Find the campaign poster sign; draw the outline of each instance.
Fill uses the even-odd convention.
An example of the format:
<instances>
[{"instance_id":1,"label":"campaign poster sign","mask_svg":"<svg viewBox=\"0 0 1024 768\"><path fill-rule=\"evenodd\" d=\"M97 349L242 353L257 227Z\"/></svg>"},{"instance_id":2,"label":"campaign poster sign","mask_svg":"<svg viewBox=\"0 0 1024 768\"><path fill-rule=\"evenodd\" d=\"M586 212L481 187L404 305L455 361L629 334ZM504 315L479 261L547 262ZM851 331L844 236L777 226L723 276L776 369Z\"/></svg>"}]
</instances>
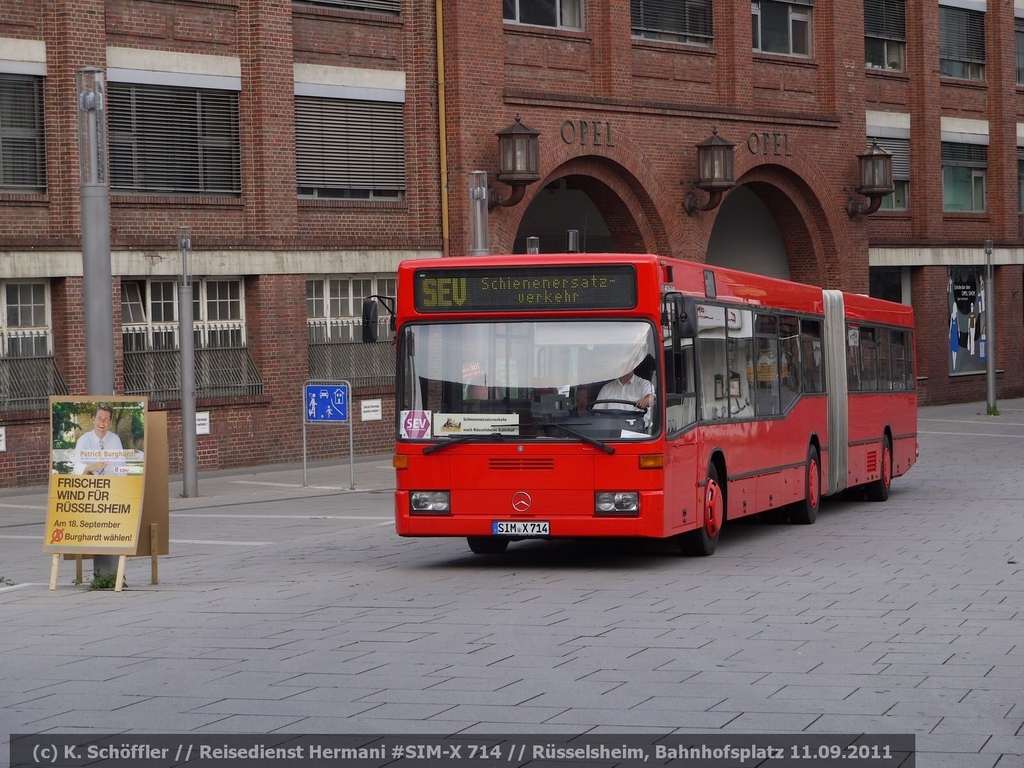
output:
<instances>
[{"instance_id":1,"label":"campaign poster sign","mask_svg":"<svg viewBox=\"0 0 1024 768\"><path fill-rule=\"evenodd\" d=\"M52 449L48 507L43 552L56 553L107 554L134 554L137 548L144 486L147 398L120 398L88 399L61 397L50 400Z\"/></svg>"}]
</instances>

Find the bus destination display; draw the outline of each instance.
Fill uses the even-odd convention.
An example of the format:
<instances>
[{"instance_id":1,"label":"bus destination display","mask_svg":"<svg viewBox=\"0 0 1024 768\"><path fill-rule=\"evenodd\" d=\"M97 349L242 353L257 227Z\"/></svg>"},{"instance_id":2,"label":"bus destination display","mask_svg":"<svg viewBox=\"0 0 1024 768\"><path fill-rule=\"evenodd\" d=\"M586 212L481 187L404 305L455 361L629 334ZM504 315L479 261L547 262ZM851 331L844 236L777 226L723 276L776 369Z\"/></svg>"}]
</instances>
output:
<instances>
[{"instance_id":1,"label":"bus destination display","mask_svg":"<svg viewBox=\"0 0 1024 768\"><path fill-rule=\"evenodd\" d=\"M636 270L630 265L594 265L586 266L466 268L419 270L415 273L414 297L416 310L422 313L460 311L472 312L491 311L620 309L633 309L637 304Z\"/></svg>"}]
</instances>

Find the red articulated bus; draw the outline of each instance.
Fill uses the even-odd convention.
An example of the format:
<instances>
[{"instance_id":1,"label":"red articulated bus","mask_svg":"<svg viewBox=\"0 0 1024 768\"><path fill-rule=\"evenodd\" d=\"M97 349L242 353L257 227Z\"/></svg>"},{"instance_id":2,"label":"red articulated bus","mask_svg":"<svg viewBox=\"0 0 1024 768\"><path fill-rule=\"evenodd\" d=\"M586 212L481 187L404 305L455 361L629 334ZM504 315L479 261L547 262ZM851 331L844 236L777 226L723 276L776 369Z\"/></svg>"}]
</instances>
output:
<instances>
[{"instance_id":1,"label":"red articulated bus","mask_svg":"<svg viewBox=\"0 0 1024 768\"><path fill-rule=\"evenodd\" d=\"M917 458L913 312L910 306L686 261L643 254L547 254L405 261L398 270L396 310L396 529L401 536L465 536L473 553L497 554L521 539L575 537L676 537L685 553L711 555L726 521L769 511L804 525L816 521L821 496L837 493L884 502L892 479L908 471Z\"/></svg>"}]
</instances>

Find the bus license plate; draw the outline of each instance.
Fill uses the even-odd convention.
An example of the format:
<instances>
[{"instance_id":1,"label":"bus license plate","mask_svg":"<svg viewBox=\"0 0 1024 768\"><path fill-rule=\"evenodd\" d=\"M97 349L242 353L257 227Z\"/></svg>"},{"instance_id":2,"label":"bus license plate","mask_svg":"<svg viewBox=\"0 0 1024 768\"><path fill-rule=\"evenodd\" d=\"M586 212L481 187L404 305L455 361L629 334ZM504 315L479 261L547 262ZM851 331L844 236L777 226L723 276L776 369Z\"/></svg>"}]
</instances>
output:
<instances>
[{"instance_id":1,"label":"bus license plate","mask_svg":"<svg viewBox=\"0 0 1024 768\"><path fill-rule=\"evenodd\" d=\"M518 536L546 536L550 534L550 525L548 521L492 521L492 533L495 535Z\"/></svg>"}]
</instances>

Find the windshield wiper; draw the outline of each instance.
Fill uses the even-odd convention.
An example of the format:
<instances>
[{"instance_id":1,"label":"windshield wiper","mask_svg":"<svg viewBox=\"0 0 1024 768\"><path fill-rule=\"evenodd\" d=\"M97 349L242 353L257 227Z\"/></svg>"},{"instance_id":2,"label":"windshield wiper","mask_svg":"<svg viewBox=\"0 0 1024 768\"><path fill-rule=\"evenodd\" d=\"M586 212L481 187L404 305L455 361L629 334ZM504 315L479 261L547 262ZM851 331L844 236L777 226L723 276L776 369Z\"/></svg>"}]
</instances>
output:
<instances>
[{"instance_id":1,"label":"windshield wiper","mask_svg":"<svg viewBox=\"0 0 1024 768\"><path fill-rule=\"evenodd\" d=\"M542 426L551 426L556 427L571 435L576 437L587 443L597 447L608 454L615 454L615 448L599 440L580 431L557 422L553 422Z\"/></svg>"},{"instance_id":2,"label":"windshield wiper","mask_svg":"<svg viewBox=\"0 0 1024 768\"><path fill-rule=\"evenodd\" d=\"M427 447L422 451L424 455L437 451L443 450L454 445L463 443L478 442L489 440L503 441L505 437L502 433L498 432L483 434L476 434L462 435L446 439L445 442L438 443Z\"/></svg>"}]
</instances>

